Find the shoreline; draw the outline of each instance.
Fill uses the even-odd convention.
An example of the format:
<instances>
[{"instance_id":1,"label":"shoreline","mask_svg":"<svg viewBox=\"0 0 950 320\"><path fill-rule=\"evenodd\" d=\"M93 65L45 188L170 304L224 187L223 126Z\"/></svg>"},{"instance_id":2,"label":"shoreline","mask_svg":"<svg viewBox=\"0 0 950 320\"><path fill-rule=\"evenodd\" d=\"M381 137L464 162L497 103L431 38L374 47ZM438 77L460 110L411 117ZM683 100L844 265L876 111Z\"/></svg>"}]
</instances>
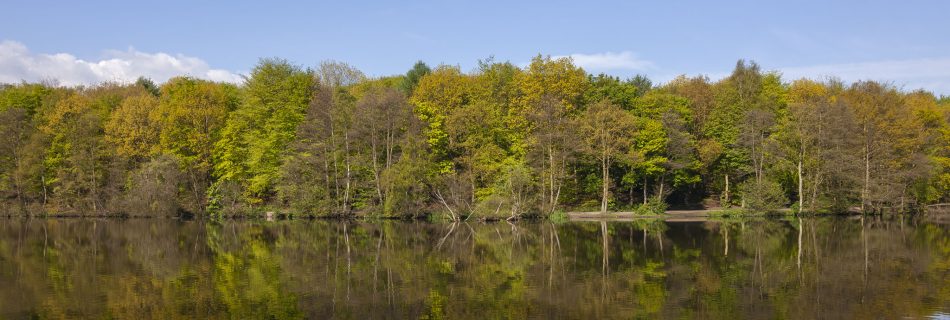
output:
<instances>
[{"instance_id":1,"label":"shoreline","mask_svg":"<svg viewBox=\"0 0 950 320\"><path fill-rule=\"evenodd\" d=\"M622 222L641 220L661 220L671 222L699 222L722 218L777 218L797 216L789 207L769 212L744 212L734 208L710 208L707 209L669 210L662 214L641 215L630 211L618 211L603 213L596 211L570 211L563 213L566 217L563 222L597 222L601 221ZM418 221L436 223L453 222L449 220L403 217L365 217L325 216L277 215L270 218L253 215L238 215L216 218L197 216L160 216L111 214L91 215L69 214L33 215L0 214L0 219L96 219L119 220L144 219L171 219L185 221L215 221L236 220L269 222L298 220L353 221L396 221L411 222ZM841 213L810 213L800 214L804 217L855 217L863 214L855 212L843 212ZM508 222L521 221L539 221L552 220L548 217L533 216L519 218ZM950 219L940 214L909 214L915 216L935 218L939 221ZM500 222L506 219L480 218L476 217L470 222ZM868 214L866 216L888 216L888 214Z\"/></svg>"},{"instance_id":2,"label":"shoreline","mask_svg":"<svg viewBox=\"0 0 950 320\"><path fill-rule=\"evenodd\" d=\"M722 208L711 208L707 209L667 210L664 214L658 215L641 215L628 211L624 211L603 213L595 211L591 212L567 212L570 221L630 221L648 219L661 219L665 221L676 222L691 222L706 221L710 218L723 217L727 217L734 214L738 216L751 217L783 216L794 215L788 208L778 210L774 212L754 213L740 213L736 211L738 209Z\"/></svg>"}]
</instances>

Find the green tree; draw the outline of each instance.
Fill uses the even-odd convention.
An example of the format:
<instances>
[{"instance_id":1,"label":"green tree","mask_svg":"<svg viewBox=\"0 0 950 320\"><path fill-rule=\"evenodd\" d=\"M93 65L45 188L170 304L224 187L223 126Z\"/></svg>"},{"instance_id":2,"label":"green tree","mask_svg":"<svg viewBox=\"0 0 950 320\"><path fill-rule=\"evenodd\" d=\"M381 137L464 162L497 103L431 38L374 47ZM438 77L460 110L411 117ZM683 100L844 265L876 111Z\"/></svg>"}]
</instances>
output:
<instances>
[{"instance_id":1,"label":"green tree","mask_svg":"<svg viewBox=\"0 0 950 320\"><path fill-rule=\"evenodd\" d=\"M312 73L281 59L263 59L252 71L244 86L244 103L231 113L221 133L221 139L215 143L215 151L217 162L214 169L217 177L222 181L235 181L241 185L247 202L251 204L259 204L271 197L273 192L273 184L278 174L283 150L293 141L299 123L303 121L306 109L312 95L314 77Z\"/></svg>"},{"instance_id":2,"label":"green tree","mask_svg":"<svg viewBox=\"0 0 950 320\"><path fill-rule=\"evenodd\" d=\"M539 177L540 183L541 203L540 208L542 213L547 214L553 213L558 207L565 181L570 175L568 167L576 158L577 154L580 150L579 146L581 142L574 122L567 109L557 99L549 97L540 101L529 116L533 130L530 137L528 160Z\"/></svg>"},{"instance_id":3,"label":"green tree","mask_svg":"<svg viewBox=\"0 0 950 320\"><path fill-rule=\"evenodd\" d=\"M606 99L626 110L632 110L636 102L636 98L644 94L639 87L635 85L632 81L622 81L617 77L603 74L589 77L589 87L584 93L584 99L589 105Z\"/></svg>"},{"instance_id":4,"label":"green tree","mask_svg":"<svg viewBox=\"0 0 950 320\"><path fill-rule=\"evenodd\" d=\"M382 176L393 167L400 157L400 144L413 120L414 116L406 98L402 93L394 89L382 89L370 91L357 102L355 112L355 137L365 166L370 168L375 192L375 207L383 204L392 192L392 186L384 185Z\"/></svg>"},{"instance_id":5,"label":"green tree","mask_svg":"<svg viewBox=\"0 0 950 320\"><path fill-rule=\"evenodd\" d=\"M421 79L432 71L430 67L422 61L417 61L409 71L404 75L400 84L400 89L407 95L411 95Z\"/></svg>"},{"instance_id":6,"label":"green tree","mask_svg":"<svg viewBox=\"0 0 950 320\"><path fill-rule=\"evenodd\" d=\"M462 74L457 67L441 66L421 79L410 100L418 117L426 124L425 134L434 160L439 164L439 172L446 173L453 171L450 160L452 156L448 148L448 134L446 130L445 121L449 114L467 104L470 99L470 83L471 79Z\"/></svg>"},{"instance_id":7,"label":"green tree","mask_svg":"<svg viewBox=\"0 0 950 320\"><path fill-rule=\"evenodd\" d=\"M923 128L919 118L914 117L910 109L905 107L903 98L895 88L873 82L859 82L852 85L845 93L843 97L856 118L860 130L853 135L861 140L861 146L857 153L861 155L864 166L861 193L861 211L866 212L882 209L886 206L902 209L914 199L910 199L909 187L924 174L925 170L918 170L926 165L921 150L923 146Z\"/></svg>"},{"instance_id":8,"label":"green tree","mask_svg":"<svg viewBox=\"0 0 950 320\"><path fill-rule=\"evenodd\" d=\"M774 129L776 117L783 116L785 107L784 88L778 75L773 73L763 74L756 63L739 60L731 75L714 86L716 105L710 112L704 126L704 136L714 140L721 148L713 164L713 171L723 178L721 198L723 205L730 205L734 201L729 192L730 176L733 182L740 181L750 174L758 183L766 178L768 155L766 144ZM712 156L712 150L700 150L708 156Z\"/></svg>"},{"instance_id":9,"label":"green tree","mask_svg":"<svg viewBox=\"0 0 950 320\"><path fill-rule=\"evenodd\" d=\"M22 84L14 85L0 86L0 193L7 198L11 197L16 198L20 206L27 205L27 196L33 184L30 175L23 174L29 167L38 165L43 152L29 147L35 145L34 141L38 138L33 116L43 105L52 92L51 88L38 84Z\"/></svg>"},{"instance_id":10,"label":"green tree","mask_svg":"<svg viewBox=\"0 0 950 320\"><path fill-rule=\"evenodd\" d=\"M94 108L93 100L79 94L73 94L58 102L49 113L44 115L43 124L39 129L50 138L44 163L47 171L52 173L52 178L43 182L52 189L54 203L58 208L83 214L92 213L101 213L105 208L105 194L104 189L111 157L103 137L103 122L105 111Z\"/></svg>"},{"instance_id":11,"label":"green tree","mask_svg":"<svg viewBox=\"0 0 950 320\"><path fill-rule=\"evenodd\" d=\"M216 142L220 139L220 134L231 111L235 109L239 101L238 89L231 85L221 84L185 77L170 78L161 88L161 97L154 116L160 128L159 139L160 152L175 155L185 174L188 188L187 196L191 199L187 208L193 212L203 211L207 205L205 194L212 181L213 154Z\"/></svg>"},{"instance_id":12,"label":"green tree","mask_svg":"<svg viewBox=\"0 0 950 320\"><path fill-rule=\"evenodd\" d=\"M657 201L663 203L672 188L668 188L667 177L672 178L672 186L679 187L693 184L700 180L697 171L700 164L695 156L695 142L687 127L691 120L691 111L688 107L688 100L682 97L659 91L650 91L638 99L632 111L638 117L639 123L635 147L630 154L633 166L636 170L629 172L625 179L632 187L636 182L632 175L639 175L643 179L644 205L648 200L649 180L653 179L657 185L654 192Z\"/></svg>"},{"instance_id":13,"label":"green tree","mask_svg":"<svg viewBox=\"0 0 950 320\"><path fill-rule=\"evenodd\" d=\"M119 107L113 111L104 126L105 132L105 139L114 146L116 155L134 162L139 162L148 158L157 152L159 148L159 138L160 130L157 111L159 100L151 95L142 95L125 99Z\"/></svg>"},{"instance_id":14,"label":"green tree","mask_svg":"<svg viewBox=\"0 0 950 320\"><path fill-rule=\"evenodd\" d=\"M527 109L548 97L555 99L571 113L575 112L583 103L584 94L589 85L588 76L582 68L575 66L570 58L561 58L555 59L538 55L534 58L517 80L522 93L521 100L521 105Z\"/></svg>"},{"instance_id":15,"label":"green tree","mask_svg":"<svg viewBox=\"0 0 950 320\"><path fill-rule=\"evenodd\" d=\"M521 140L528 142L522 148L528 149L517 153L526 155L526 163L531 166L537 181L541 196L539 209L545 214L550 214L556 210L562 198L562 191L569 176L568 169L579 151L577 133L573 120L581 111L585 103L588 90L592 90L591 80L583 69L574 65L569 58L554 59L538 55L531 62L522 72L517 74L516 81L520 94L513 118L507 124Z\"/></svg>"},{"instance_id":16,"label":"green tree","mask_svg":"<svg viewBox=\"0 0 950 320\"><path fill-rule=\"evenodd\" d=\"M146 90L150 94L155 97L160 96L161 92L160 87L155 84L151 79L144 77L140 77L135 81L135 85L139 86Z\"/></svg>"},{"instance_id":17,"label":"green tree","mask_svg":"<svg viewBox=\"0 0 950 320\"><path fill-rule=\"evenodd\" d=\"M623 159L624 155L630 152L634 142L633 134L636 129L636 117L608 101L602 101L589 106L584 112L579 120L578 127L585 141L585 154L597 160L600 167L602 192L601 197L601 213L607 213L610 193L610 167L619 159Z\"/></svg>"}]
</instances>

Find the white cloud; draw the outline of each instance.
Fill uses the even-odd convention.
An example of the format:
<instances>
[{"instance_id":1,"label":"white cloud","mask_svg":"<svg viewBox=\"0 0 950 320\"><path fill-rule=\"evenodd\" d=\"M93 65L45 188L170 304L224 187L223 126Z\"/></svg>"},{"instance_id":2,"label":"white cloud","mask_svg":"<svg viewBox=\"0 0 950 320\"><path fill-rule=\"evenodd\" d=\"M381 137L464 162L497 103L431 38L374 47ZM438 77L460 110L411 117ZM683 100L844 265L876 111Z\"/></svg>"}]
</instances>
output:
<instances>
[{"instance_id":1,"label":"white cloud","mask_svg":"<svg viewBox=\"0 0 950 320\"><path fill-rule=\"evenodd\" d=\"M163 82L174 76L185 75L210 80L237 83L243 81L240 76L227 70L210 68L208 64L201 59L178 54L154 53L141 52L131 48L126 51L109 50L105 52L105 58L98 61L85 61L67 53L47 54L30 52L26 46L21 43L13 41L1 41L0 46L0 83L13 83L23 81L31 82L49 80L54 80L63 85L92 85L107 81L130 82L143 75L157 82Z\"/></svg>"},{"instance_id":2,"label":"white cloud","mask_svg":"<svg viewBox=\"0 0 950 320\"><path fill-rule=\"evenodd\" d=\"M950 58L928 58L924 59L895 60L842 64L832 64L811 66L778 68L785 80L794 80L802 77L816 79L820 79L828 77L836 77L844 81L849 82L864 80L872 80L890 82L907 90L913 90L922 88L940 94L950 94Z\"/></svg>"},{"instance_id":3,"label":"white cloud","mask_svg":"<svg viewBox=\"0 0 950 320\"><path fill-rule=\"evenodd\" d=\"M655 68L653 62L638 58L633 52L627 51L623 51L618 53L610 52L590 54L572 54L568 56L556 56L552 58L571 57L575 64L587 70L610 71L618 71L622 70L633 71L642 71Z\"/></svg>"}]
</instances>

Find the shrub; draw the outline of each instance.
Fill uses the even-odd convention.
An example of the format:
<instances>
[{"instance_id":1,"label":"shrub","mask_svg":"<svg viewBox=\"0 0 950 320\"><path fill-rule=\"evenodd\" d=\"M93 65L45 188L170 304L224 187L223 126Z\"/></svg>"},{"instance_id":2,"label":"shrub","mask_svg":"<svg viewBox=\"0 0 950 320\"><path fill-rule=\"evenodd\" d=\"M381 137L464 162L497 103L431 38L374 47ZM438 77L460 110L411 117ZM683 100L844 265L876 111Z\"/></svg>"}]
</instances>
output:
<instances>
[{"instance_id":1,"label":"shrub","mask_svg":"<svg viewBox=\"0 0 950 320\"><path fill-rule=\"evenodd\" d=\"M182 182L182 176L177 159L173 156L167 155L161 155L144 164L132 173L129 179L123 203L125 211L128 215L139 216L143 215L150 216L172 216L180 209L179 197L179 186Z\"/></svg>"},{"instance_id":2,"label":"shrub","mask_svg":"<svg viewBox=\"0 0 950 320\"><path fill-rule=\"evenodd\" d=\"M569 217L567 213L562 210L556 210L548 216L549 220L555 223L564 223L569 221Z\"/></svg>"},{"instance_id":3,"label":"shrub","mask_svg":"<svg viewBox=\"0 0 950 320\"><path fill-rule=\"evenodd\" d=\"M739 185L739 193L746 209L756 211L770 211L778 209L786 205L788 201L782 189L780 184L769 179L763 179L757 182L754 178Z\"/></svg>"},{"instance_id":4,"label":"shrub","mask_svg":"<svg viewBox=\"0 0 950 320\"><path fill-rule=\"evenodd\" d=\"M638 215L660 215L665 214L666 210L668 206L665 202L655 198L652 198L645 203L636 206L633 210L633 212Z\"/></svg>"}]
</instances>

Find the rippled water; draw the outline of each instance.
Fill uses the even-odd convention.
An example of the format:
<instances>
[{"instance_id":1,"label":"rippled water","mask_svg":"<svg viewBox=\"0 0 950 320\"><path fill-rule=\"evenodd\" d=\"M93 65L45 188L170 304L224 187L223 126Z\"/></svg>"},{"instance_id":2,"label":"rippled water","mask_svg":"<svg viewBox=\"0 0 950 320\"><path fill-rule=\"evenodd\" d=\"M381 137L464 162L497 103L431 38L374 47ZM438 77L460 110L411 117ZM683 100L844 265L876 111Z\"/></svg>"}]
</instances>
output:
<instances>
[{"instance_id":1,"label":"rippled water","mask_svg":"<svg viewBox=\"0 0 950 320\"><path fill-rule=\"evenodd\" d=\"M103 220L84 219L0 220L0 319L41 318L110 318L129 319L208 318L479 319L514 318L616 319L623 318L792 318L921 318L946 316L950 311L950 226L910 220L820 218L814 219L665 222L661 221L549 223L545 222L440 224L397 222L284 221L272 222L227 221L219 223L162 219Z\"/></svg>"}]
</instances>

